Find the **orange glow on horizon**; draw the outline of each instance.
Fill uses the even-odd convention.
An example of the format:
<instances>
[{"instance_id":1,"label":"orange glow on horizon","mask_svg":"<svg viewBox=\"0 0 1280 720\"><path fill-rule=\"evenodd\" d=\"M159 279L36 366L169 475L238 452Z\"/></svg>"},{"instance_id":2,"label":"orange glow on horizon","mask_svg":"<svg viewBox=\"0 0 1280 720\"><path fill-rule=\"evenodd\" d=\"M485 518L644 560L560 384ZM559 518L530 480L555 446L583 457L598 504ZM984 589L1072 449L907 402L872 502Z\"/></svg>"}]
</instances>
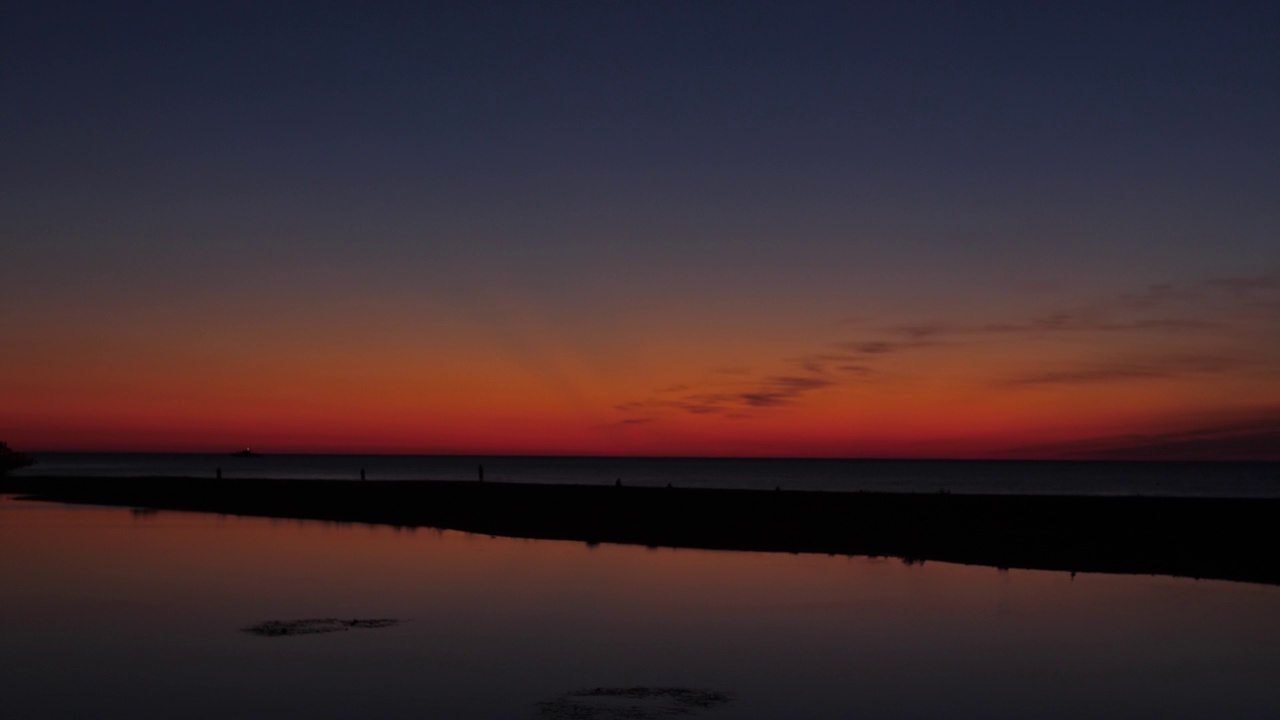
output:
<instances>
[{"instance_id":1,"label":"orange glow on horizon","mask_svg":"<svg viewBox=\"0 0 1280 720\"><path fill-rule=\"evenodd\" d=\"M709 321L660 304L629 326L593 328L590 333L554 322L516 298L496 298L502 322L468 324L455 317L432 318L423 332L407 310L391 308L372 325L335 316L328 326L294 303L283 316L263 317L241 303L182 322L169 310L106 330L92 311L55 326L28 327L35 342L0 348L7 372L0 378L0 439L25 450L220 451L249 446L272 452L345 452L442 454L972 458L1124 456L1124 447L1166 446L1169 457L1280 459L1280 444L1266 439L1280 417L1280 387L1271 376L1275 358L1256 319L1227 337L1216 329L1182 335L1102 330L1043 331L969 320L923 327L865 323L852 327L775 322L754 326Z\"/></svg>"}]
</instances>

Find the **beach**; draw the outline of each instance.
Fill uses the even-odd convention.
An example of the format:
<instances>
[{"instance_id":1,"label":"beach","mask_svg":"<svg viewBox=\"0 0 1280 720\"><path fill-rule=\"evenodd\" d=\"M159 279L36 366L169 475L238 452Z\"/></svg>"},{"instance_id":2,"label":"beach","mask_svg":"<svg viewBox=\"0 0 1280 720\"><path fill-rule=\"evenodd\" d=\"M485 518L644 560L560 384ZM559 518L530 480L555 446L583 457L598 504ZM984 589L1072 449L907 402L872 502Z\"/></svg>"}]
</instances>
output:
<instances>
[{"instance_id":1,"label":"beach","mask_svg":"<svg viewBox=\"0 0 1280 720\"><path fill-rule=\"evenodd\" d=\"M376 482L260 479L12 477L0 479L0 491L44 501L393 526L450 529L485 535L664 547L903 558L907 562L940 561L1005 568L1156 575L1280 584L1280 564L1273 554L1280 500L1243 498L1030 496L903 493L777 491L436 481Z\"/></svg>"}]
</instances>

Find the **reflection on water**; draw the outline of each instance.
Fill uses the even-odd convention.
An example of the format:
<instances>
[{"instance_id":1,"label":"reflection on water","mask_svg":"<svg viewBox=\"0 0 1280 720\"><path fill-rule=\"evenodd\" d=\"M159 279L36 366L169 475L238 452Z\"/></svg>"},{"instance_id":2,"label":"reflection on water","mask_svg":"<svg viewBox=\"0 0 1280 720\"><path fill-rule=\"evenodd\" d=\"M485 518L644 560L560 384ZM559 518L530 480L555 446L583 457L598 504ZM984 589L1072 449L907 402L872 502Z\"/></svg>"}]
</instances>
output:
<instances>
[{"instance_id":1,"label":"reflection on water","mask_svg":"<svg viewBox=\"0 0 1280 720\"><path fill-rule=\"evenodd\" d=\"M494 538L447 532L41 505L0 501L0 704L6 717L255 718L538 718L560 703L599 707L630 702L644 712L664 712L678 700L663 689L726 698L697 707L696 718L1264 718L1280 707L1280 588L1223 582L1024 571L840 557L695 551ZM240 630L271 618L404 618L407 622L374 630L262 638ZM649 696L591 695L594 689L647 692Z\"/></svg>"}]
</instances>

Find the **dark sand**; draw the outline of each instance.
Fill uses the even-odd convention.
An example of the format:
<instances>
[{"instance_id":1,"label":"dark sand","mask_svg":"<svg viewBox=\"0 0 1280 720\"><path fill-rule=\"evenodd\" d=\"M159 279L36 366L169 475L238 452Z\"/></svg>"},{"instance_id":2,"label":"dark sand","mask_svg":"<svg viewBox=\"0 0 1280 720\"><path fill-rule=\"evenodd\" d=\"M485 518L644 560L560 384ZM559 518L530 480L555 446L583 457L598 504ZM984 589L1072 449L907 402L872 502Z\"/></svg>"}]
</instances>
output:
<instances>
[{"instance_id":1,"label":"dark sand","mask_svg":"<svg viewBox=\"0 0 1280 720\"><path fill-rule=\"evenodd\" d=\"M1168 575L1280 584L1280 560L1272 549L1280 545L1280 499L1024 496L723 490L430 481L404 482L221 480L183 478L0 478L0 492L19 493L41 500L240 515L453 529L491 535L694 548L899 557L911 562L933 560L1011 568Z\"/></svg>"},{"instance_id":2,"label":"dark sand","mask_svg":"<svg viewBox=\"0 0 1280 720\"><path fill-rule=\"evenodd\" d=\"M622 688L596 688L566 693L538 704L537 717L541 720L656 720L693 715L730 702L730 695L721 692L677 687L626 687Z\"/></svg>"},{"instance_id":3,"label":"dark sand","mask_svg":"<svg viewBox=\"0 0 1280 720\"><path fill-rule=\"evenodd\" d=\"M298 620L268 620L242 629L243 632L264 637L285 637L315 634L323 634L348 631L352 629L375 629L396 626L404 620L393 618L354 619L324 618L310 618Z\"/></svg>"}]
</instances>

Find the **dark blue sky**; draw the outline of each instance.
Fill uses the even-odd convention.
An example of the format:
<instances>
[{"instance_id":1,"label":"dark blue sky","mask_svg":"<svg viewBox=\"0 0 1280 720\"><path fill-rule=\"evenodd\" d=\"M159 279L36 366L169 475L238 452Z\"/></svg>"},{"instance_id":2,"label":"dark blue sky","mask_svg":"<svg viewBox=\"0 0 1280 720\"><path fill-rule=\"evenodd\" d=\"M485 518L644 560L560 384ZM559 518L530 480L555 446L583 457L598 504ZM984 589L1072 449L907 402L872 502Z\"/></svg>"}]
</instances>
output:
<instances>
[{"instance_id":1,"label":"dark blue sky","mask_svg":"<svg viewBox=\"0 0 1280 720\"><path fill-rule=\"evenodd\" d=\"M253 334L317 343L298 323L309 309L358 334L371 324L445 323L461 338L491 334L524 364L531 333L600 368L659 339L689 363L714 361L700 343L710 332L727 337L719 364L761 366L841 338L841 323L980 322L1092 304L1161 284L1184 286L1277 272L1280 255L1280 3L621 3L7 3L0 12L0 243L0 300L18 312L4 322L61 347L98 347L82 327L130 327L131 345L166 346L183 317L198 324L221 312L254 319ZM26 354L8 358L16 368L38 361Z\"/></svg>"},{"instance_id":2,"label":"dark blue sky","mask_svg":"<svg viewBox=\"0 0 1280 720\"><path fill-rule=\"evenodd\" d=\"M372 8L327 3L91 4L9 4L2 38L5 194L44 210L82 201L89 216L133 227L139 199L166 207L152 223L202 221L297 228L300 215L321 225L387 223L387 241L431 227L455 235L500 231L513 243L550 243L607 229L649 237L635 242L706 242L710 257L807 222L805 242L839 246L853 230L940 238L1081 230L1076 242L1162 243L1178 262L1210 240L1261 249L1256 217L1280 191L1279 9L1272 3L967 4L613 3L406 4ZM211 210L199 198L224 196Z\"/></svg>"}]
</instances>

